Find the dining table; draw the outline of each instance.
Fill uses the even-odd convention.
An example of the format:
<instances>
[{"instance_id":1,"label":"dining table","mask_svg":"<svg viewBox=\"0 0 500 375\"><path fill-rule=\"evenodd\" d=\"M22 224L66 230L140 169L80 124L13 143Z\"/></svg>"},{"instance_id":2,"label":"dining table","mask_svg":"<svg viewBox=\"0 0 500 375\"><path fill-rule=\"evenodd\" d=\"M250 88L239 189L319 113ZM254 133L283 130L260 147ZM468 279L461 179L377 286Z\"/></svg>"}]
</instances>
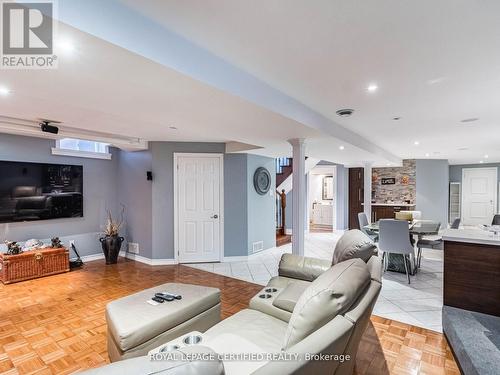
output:
<instances>
[{"instance_id":1,"label":"dining table","mask_svg":"<svg viewBox=\"0 0 500 375\"><path fill-rule=\"evenodd\" d=\"M425 236L438 235L441 224L440 222L431 220L414 220L408 222L409 227L410 241L414 245ZM403 255L399 254L388 254L388 259L387 270L403 273L406 273L404 263ZM379 234L379 221L371 223L363 227L366 231L376 234ZM411 259L411 274L414 275L417 270L416 259L415 254L412 254ZM417 241L413 240L416 235Z\"/></svg>"}]
</instances>

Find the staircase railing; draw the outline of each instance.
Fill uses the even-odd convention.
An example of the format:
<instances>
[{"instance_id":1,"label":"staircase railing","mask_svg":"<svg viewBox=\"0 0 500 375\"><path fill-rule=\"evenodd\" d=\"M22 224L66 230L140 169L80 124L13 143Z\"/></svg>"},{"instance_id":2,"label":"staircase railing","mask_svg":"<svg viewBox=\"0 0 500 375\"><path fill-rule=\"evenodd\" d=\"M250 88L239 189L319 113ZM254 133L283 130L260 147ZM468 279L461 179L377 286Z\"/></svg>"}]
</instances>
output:
<instances>
[{"instance_id":1,"label":"staircase railing","mask_svg":"<svg viewBox=\"0 0 500 375\"><path fill-rule=\"evenodd\" d=\"M279 235L286 235L286 194L283 188L282 192L276 191L276 233Z\"/></svg>"},{"instance_id":2,"label":"staircase railing","mask_svg":"<svg viewBox=\"0 0 500 375\"><path fill-rule=\"evenodd\" d=\"M276 163L276 173L279 174L283 173L283 168L291 165L291 159L289 158L277 158L275 159Z\"/></svg>"},{"instance_id":3,"label":"staircase railing","mask_svg":"<svg viewBox=\"0 0 500 375\"><path fill-rule=\"evenodd\" d=\"M276 161L276 188L277 188L292 174L293 170L293 159L291 158L277 158Z\"/></svg>"}]
</instances>

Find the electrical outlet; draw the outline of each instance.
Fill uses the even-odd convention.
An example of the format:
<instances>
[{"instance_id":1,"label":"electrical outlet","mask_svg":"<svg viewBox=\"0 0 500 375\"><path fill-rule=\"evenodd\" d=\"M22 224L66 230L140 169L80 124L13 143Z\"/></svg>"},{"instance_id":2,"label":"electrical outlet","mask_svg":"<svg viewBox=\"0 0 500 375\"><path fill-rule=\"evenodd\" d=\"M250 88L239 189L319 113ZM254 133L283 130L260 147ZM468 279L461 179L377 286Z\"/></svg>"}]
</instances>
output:
<instances>
[{"instance_id":1,"label":"electrical outlet","mask_svg":"<svg viewBox=\"0 0 500 375\"><path fill-rule=\"evenodd\" d=\"M139 244L137 243L129 242L128 245L128 252L134 254L139 254Z\"/></svg>"}]
</instances>

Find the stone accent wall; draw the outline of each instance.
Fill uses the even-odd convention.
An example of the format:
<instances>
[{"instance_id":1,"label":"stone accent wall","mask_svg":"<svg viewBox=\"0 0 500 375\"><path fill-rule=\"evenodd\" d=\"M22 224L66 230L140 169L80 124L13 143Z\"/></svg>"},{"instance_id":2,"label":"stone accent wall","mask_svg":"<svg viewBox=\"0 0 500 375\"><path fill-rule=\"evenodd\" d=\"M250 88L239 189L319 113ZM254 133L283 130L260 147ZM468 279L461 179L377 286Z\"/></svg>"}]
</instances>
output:
<instances>
[{"instance_id":1,"label":"stone accent wall","mask_svg":"<svg viewBox=\"0 0 500 375\"><path fill-rule=\"evenodd\" d=\"M396 203L400 203L409 200L412 205L416 203L416 160L403 160L403 166L399 167L373 168L372 173L372 200L378 203L385 203L388 201L392 201ZM395 185L382 185L382 178L395 178Z\"/></svg>"}]
</instances>

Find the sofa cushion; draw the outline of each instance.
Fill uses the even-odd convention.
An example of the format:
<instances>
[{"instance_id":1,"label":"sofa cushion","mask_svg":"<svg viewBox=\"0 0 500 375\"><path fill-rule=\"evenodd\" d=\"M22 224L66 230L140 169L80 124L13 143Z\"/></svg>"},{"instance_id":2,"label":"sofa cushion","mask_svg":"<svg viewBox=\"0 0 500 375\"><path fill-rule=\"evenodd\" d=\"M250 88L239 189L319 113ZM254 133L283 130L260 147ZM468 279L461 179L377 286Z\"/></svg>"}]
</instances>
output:
<instances>
[{"instance_id":1,"label":"sofa cushion","mask_svg":"<svg viewBox=\"0 0 500 375\"><path fill-rule=\"evenodd\" d=\"M310 284L300 283L290 283L281 291L273 301L273 305L276 307L289 312L292 313L294 309L297 302L304 291L308 288Z\"/></svg>"},{"instance_id":2,"label":"sofa cushion","mask_svg":"<svg viewBox=\"0 0 500 375\"><path fill-rule=\"evenodd\" d=\"M372 255L377 254L377 247L373 241L369 237L359 230L348 230L338 241L334 251L332 265L342 262L349 259L358 258L362 259L366 264Z\"/></svg>"},{"instance_id":3,"label":"sofa cushion","mask_svg":"<svg viewBox=\"0 0 500 375\"><path fill-rule=\"evenodd\" d=\"M312 281L326 270L330 268L331 263L325 260L314 258L300 256L292 254L283 254L280 261L278 272L280 276L281 276L308 281Z\"/></svg>"},{"instance_id":4,"label":"sofa cushion","mask_svg":"<svg viewBox=\"0 0 500 375\"><path fill-rule=\"evenodd\" d=\"M225 319L205 332L203 336L203 340L202 344L207 346L219 353L241 353L247 351L250 347L257 352L279 352L287 329L287 323L281 320L255 310L249 309L245 309ZM247 343L245 348L238 344L239 341Z\"/></svg>"},{"instance_id":5,"label":"sofa cushion","mask_svg":"<svg viewBox=\"0 0 500 375\"><path fill-rule=\"evenodd\" d=\"M295 307L289 322L285 336L283 348L285 350L296 344L311 333L321 327L336 316L345 313L364 291L370 283L370 274L367 265L360 259L352 259L337 264L321 275L306 289L300 297Z\"/></svg>"}]
</instances>

